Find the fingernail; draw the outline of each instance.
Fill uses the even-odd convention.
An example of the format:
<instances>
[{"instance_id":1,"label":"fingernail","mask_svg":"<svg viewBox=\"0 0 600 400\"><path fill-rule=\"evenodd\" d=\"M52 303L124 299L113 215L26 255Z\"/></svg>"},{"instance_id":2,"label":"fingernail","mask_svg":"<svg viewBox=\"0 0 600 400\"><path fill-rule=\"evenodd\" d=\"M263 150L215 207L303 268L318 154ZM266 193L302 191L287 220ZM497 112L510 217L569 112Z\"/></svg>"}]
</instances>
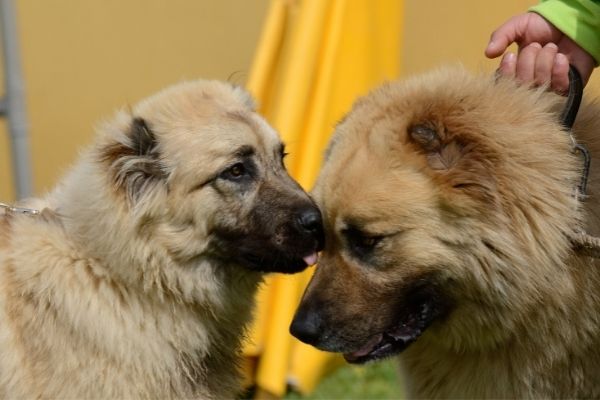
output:
<instances>
[{"instance_id":1,"label":"fingernail","mask_svg":"<svg viewBox=\"0 0 600 400\"><path fill-rule=\"evenodd\" d=\"M549 42L551 43L548 43L543 47L558 49L558 47L555 43Z\"/></svg>"},{"instance_id":2,"label":"fingernail","mask_svg":"<svg viewBox=\"0 0 600 400\"><path fill-rule=\"evenodd\" d=\"M557 54L554 61L555 65L564 65L568 64L568 59L565 55L561 53L557 53Z\"/></svg>"},{"instance_id":3,"label":"fingernail","mask_svg":"<svg viewBox=\"0 0 600 400\"><path fill-rule=\"evenodd\" d=\"M504 56L502 60L502 63L505 64L511 63L515 61L516 54L515 56L515 54L511 52L507 52Z\"/></svg>"}]
</instances>

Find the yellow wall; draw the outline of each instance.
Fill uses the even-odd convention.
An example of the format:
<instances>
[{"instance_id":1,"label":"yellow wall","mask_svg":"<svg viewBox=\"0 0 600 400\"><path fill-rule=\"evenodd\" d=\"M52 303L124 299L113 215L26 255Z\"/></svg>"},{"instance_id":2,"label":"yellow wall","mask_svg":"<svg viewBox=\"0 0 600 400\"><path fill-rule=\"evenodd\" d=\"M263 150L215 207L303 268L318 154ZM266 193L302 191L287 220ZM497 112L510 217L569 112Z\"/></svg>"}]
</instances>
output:
<instances>
[{"instance_id":1,"label":"yellow wall","mask_svg":"<svg viewBox=\"0 0 600 400\"><path fill-rule=\"evenodd\" d=\"M76 157L78 150L90 141L94 125L104 118L109 117L116 108L132 103L167 85L183 79L204 78L229 79L242 85L246 80L269 0L13 0L17 2L18 21L31 141L31 152L35 194L42 194L52 187ZM460 62L475 70L494 70L498 62L485 59L483 51L492 30L509 17L526 9L534 0L405 0L401 70L404 77L449 62ZM0 119L0 201L10 201L14 199L5 122ZM600 72L597 71L586 90L600 95Z\"/></svg>"},{"instance_id":2,"label":"yellow wall","mask_svg":"<svg viewBox=\"0 0 600 400\"><path fill-rule=\"evenodd\" d=\"M52 187L76 157L78 150L90 141L94 125L111 114L116 108L133 103L165 86L184 79L202 78L227 79L240 84L245 83L269 1L265 0L14 0L17 4L18 21L31 141L31 154L36 194L42 194ZM8 141L3 122L0 126L0 201L10 201L14 198L7 147Z\"/></svg>"}]
</instances>

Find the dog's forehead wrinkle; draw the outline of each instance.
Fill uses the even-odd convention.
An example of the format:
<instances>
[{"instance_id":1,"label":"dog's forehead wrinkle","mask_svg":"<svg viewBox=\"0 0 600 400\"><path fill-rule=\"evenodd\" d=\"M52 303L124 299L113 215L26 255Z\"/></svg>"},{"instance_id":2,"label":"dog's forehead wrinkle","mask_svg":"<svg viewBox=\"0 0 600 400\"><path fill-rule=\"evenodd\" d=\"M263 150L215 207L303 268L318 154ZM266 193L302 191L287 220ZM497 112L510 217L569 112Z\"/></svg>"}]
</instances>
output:
<instances>
[{"instance_id":1,"label":"dog's forehead wrinkle","mask_svg":"<svg viewBox=\"0 0 600 400\"><path fill-rule=\"evenodd\" d=\"M257 154L265 168L275 175L287 174L285 167L283 163L283 159L285 152L285 146L282 142L278 141L278 142L267 143L267 147L260 149Z\"/></svg>"},{"instance_id":2,"label":"dog's forehead wrinkle","mask_svg":"<svg viewBox=\"0 0 600 400\"><path fill-rule=\"evenodd\" d=\"M237 157L244 158L248 158L252 156L256 153L256 150L254 146L249 144L243 144L234 151L234 155Z\"/></svg>"},{"instance_id":3,"label":"dog's forehead wrinkle","mask_svg":"<svg viewBox=\"0 0 600 400\"><path fill-rule=\"evenodd\" d=\"M259 133L259 139L258 143L260 152L266 163L277 165L277 166L281 165L281 160L285 146L277 133L262 117L256 115L256 119L258 128L257 133Z\"/></svg>"}]
</instances>

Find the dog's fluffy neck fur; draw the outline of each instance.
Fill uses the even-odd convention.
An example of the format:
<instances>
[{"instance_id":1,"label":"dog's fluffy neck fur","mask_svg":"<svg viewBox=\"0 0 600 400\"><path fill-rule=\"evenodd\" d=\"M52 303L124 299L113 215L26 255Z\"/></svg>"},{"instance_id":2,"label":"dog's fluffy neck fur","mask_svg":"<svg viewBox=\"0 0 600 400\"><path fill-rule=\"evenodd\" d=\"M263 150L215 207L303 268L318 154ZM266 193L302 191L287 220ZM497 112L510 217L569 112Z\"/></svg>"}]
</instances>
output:
<instances>
[{"instance_id":1,"label":"dog's fluffy neck fur","mask_svg":"<svg viewBox=\"0 0 600 400\"><path fill-rule=\"evenodd\" d=\"M572 280L571 290L564 290L565 286L556 288L555 296L547 296L545 301L528 307L528 313L516 322L509 333L501 332L503 326L490 335L500 337L496 343L487 342L478 348L472 344L462 346L458 343L449 344L447 331L432 328L400 356L408 390L412 398L437 398L441 392L448 398L576 398L584 396L599 397L600 393L595 392L597 376L590 376L600 370L600 340L597 336L600 325L595 309L600 288L600 266L597 262L590 266L589 259L579 260L574 255L569 263L571 269L564 274L563 279ZM562 393L556 393L556 376L561 376ZM473 332L472 338L481 337L481 332ZM503 311L490 309L490 313ZM567 324L572 329L564 329ZM470 336L463 332L463 337Z\"/></svg>"},{"instance_id":2,"label":"dog's fluffy neck fur","mask_svg":"<svg viewBox=\"0 0 600 400\"><path fill-rule=\"evenodd\" d=\"M466 271L486 271L482 275L483 284L465 285L459 289L463 295L472 289L472 312L461 312L460 317L438 330L434 326L400 356L412 397L427 398L599 398L598 384L600 365L600 320L598 316L598 295L600 291L600 261L574 252L564 235L582 228L597 236L600 223L598 191L600 169L591 169L587 200L577 204L572 194L565 192L559 196L557 185L544 188L546 177L540 175L534 185L520 188L515 184L509 184L514 197L500 208L523 218L510 223L499 221L490 223L496 229L471 232L479 242L493 245L488 250L468 249L473 243L464 243L464 254L479 255L462 264L467 266ZM599 154L597 108L588 106L581 109L575 129L578 139L587 145L592 154ZM551 179L568 170L566 163L557 163L563 170L549 172L541 170ZM507 199L511 194L503 193L499 198ZM571 191L574 183L564 188ZM549 135L550 129L540 131ZM481 265L496 268L482 269ZM493 215L491 208L485 215ZM575 175L578 183L580 172Z\"/></svg>"},{"instance_id":3,"label":"dog's fluffy neck fur","mask_svg":"<svg viewBox=\"0 0 600 400\"><path fill-rule=\"evenodd\" d=\"M597 373L600 369L600 321L597 314L598 294L600 290L600 261L574 253L562 236L571 227L566 224L560 230L549 226L569 213L569 209L556 209L552 219L538 212L536 207L521 205L521 211L538 231L528 235L528 228L499 223L491 224L500 230L509 227L513 230L512 236L523 238L517 242L506 242L499 238L512 237L501 232L484 229L473 233L471 242L463 238L460 244L465 249L463 263L468 271L479 271L481 265L496 265L481 276L479 284L461 286L454 289L460 291L463 304L441 324L433 326L400 356L411 397L418 398L563 398L598 397ZM596 198L584 205L588 208L585 220L597 226L597 216L589 211L598 207ZM480 246L484 242L491 244L494 251L475 250L471 246ZM518 286L528 296L516 296L513 286ZM560 385L555 381L561 375ZM546 210L551 207L547 206L538 208ZM524 250L516 251L522 245Z\"/></svg>"},{"instance_id":4,"label":"dog's fluffy neck fur","mask_svg":"<svg viewBox=\"0 0 600 400\"><path fill-rule=\"evenodd\" d=\"M39 327L55 326L57 333L43 337L61 338L61 348L56 348L56 343L40 343L41 347L47 349L49 358L64 355L64 360L51 368L69 368L70 354L81 353L83 346L90 357L90 368L98 368L97 376L105 376L107 385L98 382L97 392L89 394L95 397L162 397L174 395L178 397L231 398L239 385L236 369L245 327L250 320L254 293L261 280L261 274L233 265L215 267L202 253L186 261L174 258L163 243L155 243L139 232L139 218L115 206L115 201L106 201L107 187L96 163L81 162L52 195L34 206L54 210L39 217L17 216L12 222L14 229L31 224L44 225L35 229L40 237L28 239L33 243L42 240L54 241L56 254L39 254L35 256L70 260L60 272L65 288L60 290L50 287L42 289L45 274L58 271L22 271L24 266L14 265L11 272L13 285L7 289L15 296L23 296L14 289L31 286L26 296L41 296L29 300L36 307L48 307L38 315L55 320L55 324L39 323ZM73 382L48 382L44 394L55 392L58 398L64 385L77 385L77 367L72 366ZM38 322L24 320L21 329L22 340L35 342ZM110 393L104 392L115 385L107 384L115 379L125 379L131 382L131 393ZM111 314L96 318L96 310L114 310ZM155 387L136 387L134 382L153 382ZM94 296L84 297L90 292L82 289L91 285L96 288ZM31 365L31 374L46 365ZM77 250L63 243L78 242ZM64 293L71 293L74 299L61 298ZM170 229L157 223L152 229ZM98 307L100 302L111 302L109 306ZM94 387L85 382L80 389ZM19 307L27 307L26 302L19 302ZM35 246L25 246L35 253Z\"/></svg>"}]
</instances>

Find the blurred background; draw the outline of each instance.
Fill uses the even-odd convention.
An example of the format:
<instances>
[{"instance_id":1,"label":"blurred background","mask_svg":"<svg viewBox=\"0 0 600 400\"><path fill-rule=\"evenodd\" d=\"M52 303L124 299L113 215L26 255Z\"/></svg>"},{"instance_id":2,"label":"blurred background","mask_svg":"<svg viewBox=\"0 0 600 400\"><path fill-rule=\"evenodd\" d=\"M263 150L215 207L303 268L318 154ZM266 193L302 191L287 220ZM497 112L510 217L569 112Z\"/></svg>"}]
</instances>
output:
<instances>
[{"instance_id":1,"label":"blurred background","mask_svg":"<svg viewBox=\"0 0 600 400\"><path fill-rule=\"evenodd\" d=\"M221 79L244 84L248 78L254 55L271 2L267 0L14 0L15 5L30 141L34 193L39 195L51 188L76 157L80 148L90 142L94 127L99 121L110 116L115 109L135 102L168 85L184 79L202 78ZM530 0L480 1L476 0L398 0L402 8L399 49L388 49L398 55L398 78L418 73L448 62L459 62L474 70L493 70L498 62L485 59L483 51L492 30L509 17L537 2ZM15 199L8 142L4 121L0 120L0 199L10 201ZM587 90L598 89L600 78L597 72Z\"/></svg>"},{"instance_id":2,"label":"blurred background","mask_svg":"<svg viewBox=\"0 0 600 400\"><path fill-rule=\"evenodd\" d=\"M321 153L334 125L357 97L385 80L399 79L449 63L460 63L474 71L494 71L499 61L485 59L483 52L491 32L505 20L537 2L528 0L197 0L14 0L16 35L24 87L24 100L33 195L42 195L52 188L77 157L79 150L91 141L95 126L114 112L178 81L199 78L226 80L246 87L258 98L261 112L282 134L292 155L287 167L306 189L310 189L320 163ZM286 332L294 308L311 271L299 277L270 279L259 299L256 323L245 351L248 395L257 397L366 398L398 398L402 393L393 362L362 368L341 367L341 360L302 349ZM6 118L0 118L0 203L17 200ZM585 92L600 95L600 73L595 72Z\"/></svg>"}]
</instances>

